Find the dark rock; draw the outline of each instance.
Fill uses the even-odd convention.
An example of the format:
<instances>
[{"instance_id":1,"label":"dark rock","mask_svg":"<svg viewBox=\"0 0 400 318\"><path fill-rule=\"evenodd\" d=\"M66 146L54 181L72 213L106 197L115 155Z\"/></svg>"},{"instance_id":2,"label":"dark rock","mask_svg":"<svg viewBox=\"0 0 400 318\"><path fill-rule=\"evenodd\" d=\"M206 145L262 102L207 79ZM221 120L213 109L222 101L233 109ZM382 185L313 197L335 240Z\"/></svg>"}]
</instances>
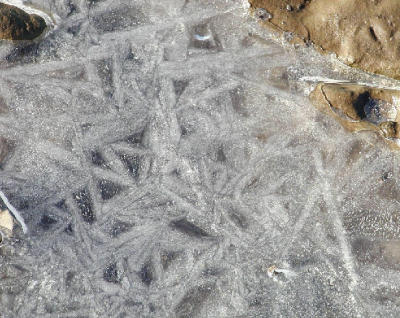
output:
<instances>
[{"instance_id":1,"label":"dark rock","mask_svg":"<svg viewBox=\"0 0 400 318\"><path fill-rule=\"evenodd\" d=\"M317 108L337 119L345 128L351 131L374 131L383 137L392 146L398 149L400 136L400 131L399 127L400 119L399 105L400 95L400 91L347 83L320 83L310 95L310 99Z\"/></svg>"},{"instance_id":2,"label":"dark rock","mask_svg":"<svg viewBox=\"0 0 400 318\"><path fill-rule=\"evenodd\" d=\"M0 3L0 39L11 40L32 40L40 35L44 31L46 27L46 23L44 19L38 15L32 14L31 15L22 10L17 7L11 5Z\"/></svg>"}]
</instances>

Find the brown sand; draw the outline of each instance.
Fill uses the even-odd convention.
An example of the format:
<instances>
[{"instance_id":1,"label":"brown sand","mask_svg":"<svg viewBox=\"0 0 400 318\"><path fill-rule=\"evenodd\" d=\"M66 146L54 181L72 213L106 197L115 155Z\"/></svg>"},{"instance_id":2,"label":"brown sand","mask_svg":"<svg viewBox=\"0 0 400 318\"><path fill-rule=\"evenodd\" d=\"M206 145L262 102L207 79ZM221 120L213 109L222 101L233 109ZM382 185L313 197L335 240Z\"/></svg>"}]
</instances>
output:
<instances>
[{"instance_id":1,"label":"brown sand","mask_svg":"<svg viewBox=\"0 0 400 318\"><path fill-rule=\"evenodd\" d=\"M384 75L395 78L400 80L400 0L249 0L252 8L266 24L281 32L292 32L295 40L307 43L312 43L318 48L325 52L334 52L346 64L367 71Z\"/></svg>"}]
</instances>

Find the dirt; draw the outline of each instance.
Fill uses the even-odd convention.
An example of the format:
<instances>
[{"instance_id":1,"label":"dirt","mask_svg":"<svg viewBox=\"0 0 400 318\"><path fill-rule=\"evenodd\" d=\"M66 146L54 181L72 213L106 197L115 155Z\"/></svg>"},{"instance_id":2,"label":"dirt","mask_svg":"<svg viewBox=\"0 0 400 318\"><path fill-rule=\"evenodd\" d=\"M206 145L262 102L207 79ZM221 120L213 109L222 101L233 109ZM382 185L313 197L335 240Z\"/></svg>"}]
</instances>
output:
<instances>
[{"instance_id":1,"label":"dirt","mask_svg":"<svg viewBox=\"0 0 400 318\"><path fill-rule=\"evenodd\" d=\"M400 79L400 1L394 0L290 0L249 0L251 7L264 23L276 30L293 33L293 41L313 44L318 49L326 53L334 52L340 60L349 65L370 72L385 75L396 79Z\"/></svg>"}]
</instances>

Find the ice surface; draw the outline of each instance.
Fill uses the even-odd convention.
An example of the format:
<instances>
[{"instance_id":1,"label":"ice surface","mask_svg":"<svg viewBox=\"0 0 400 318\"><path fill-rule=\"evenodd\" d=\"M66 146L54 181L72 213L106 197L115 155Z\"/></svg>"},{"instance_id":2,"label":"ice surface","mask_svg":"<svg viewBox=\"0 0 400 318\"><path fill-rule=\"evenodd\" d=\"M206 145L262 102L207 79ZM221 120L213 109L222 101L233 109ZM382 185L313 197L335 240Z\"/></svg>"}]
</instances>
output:
<instances>
[{"instance_id":1,"label":"ice surface","mask_svg":"<svg viewBox=\"0 0 400 318\"><path fill-rule=\"evenodd\" d=\"M398 317L400 313L400 216L399 153L391 151L377 136L367 133L350 134L330 118L316 111L305 96L320 79L376 84L398 88L397 82L352 70L328 56L321 57L310 48L294 48L262 28L247 14L245 2L240 0L140 0L134 1L33 0L23 2L47 13L57 24L42 41L27 45L0 44L0 134L8 140L10 151L0 169L0 187L25 219L30 232L25 236L21 230L0 246L0 317Z\"/></svg>"}]
</instances>

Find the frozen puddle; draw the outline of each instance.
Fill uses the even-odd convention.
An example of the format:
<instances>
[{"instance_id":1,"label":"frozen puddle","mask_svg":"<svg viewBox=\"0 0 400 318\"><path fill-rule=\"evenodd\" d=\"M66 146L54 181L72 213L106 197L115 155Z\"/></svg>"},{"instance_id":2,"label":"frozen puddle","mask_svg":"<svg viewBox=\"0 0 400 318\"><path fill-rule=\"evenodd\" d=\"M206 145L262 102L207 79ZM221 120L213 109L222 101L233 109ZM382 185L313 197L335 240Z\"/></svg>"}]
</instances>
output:
<instances>
[{"instance_id":1,"label":"frozen puddle","mask_svg":"<svg viewBox=\"0 0 400 318\"><path fill-rule=\"evenodd\" d=\"M58 28L41 41L18 45L0 59L0 188L30 230L24 235L10 207L1 206L4 232L14 225L13 234L0 245L0 317L175 317L179 318L226 317L400 317L400 268L397 264L400 258L400 153L389 150L379 133L350 133L314 107L303 89L330 78L339 86L324 86L330 105L321 98L322 107L350 124L365 124L378 131L385 122L398 122L397 102L385 90L379 91L373 87L391 86L381 78L372 79L334 64L314 51L285 45L251 18L243 1L209 0L65 1L29 0L29 6L45 11ZM350 96L353 90L356 98L366 90L371 94L355 109ZM371 83L366 87L348 86L344 83ZM343 90L343 99L333 99L337 90ZM394 136L389 126L386 135Z\"/></svg>"}]
</instances>

